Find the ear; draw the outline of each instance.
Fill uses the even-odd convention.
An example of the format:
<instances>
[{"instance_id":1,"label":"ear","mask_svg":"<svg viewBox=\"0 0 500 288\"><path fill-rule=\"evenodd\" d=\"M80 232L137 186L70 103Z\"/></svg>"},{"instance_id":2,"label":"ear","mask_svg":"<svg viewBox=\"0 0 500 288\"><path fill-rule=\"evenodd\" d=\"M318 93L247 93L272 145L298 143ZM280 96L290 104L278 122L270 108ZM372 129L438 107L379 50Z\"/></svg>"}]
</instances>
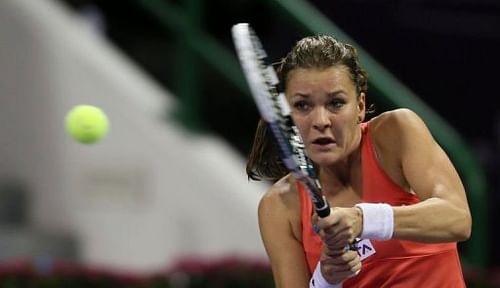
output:
<instances>
[{"instance_id":1,"label":"ear","mask_svg":"<svg viewBox=\"0 0 500 288\"><path fill-rule=\"evenodd\" d=\"M364 92L362 92L359 97L357 106L358 108L358 121L359 123L363 122L365 117L366 111L366 97Z\"/></svg>"}]
</instances>

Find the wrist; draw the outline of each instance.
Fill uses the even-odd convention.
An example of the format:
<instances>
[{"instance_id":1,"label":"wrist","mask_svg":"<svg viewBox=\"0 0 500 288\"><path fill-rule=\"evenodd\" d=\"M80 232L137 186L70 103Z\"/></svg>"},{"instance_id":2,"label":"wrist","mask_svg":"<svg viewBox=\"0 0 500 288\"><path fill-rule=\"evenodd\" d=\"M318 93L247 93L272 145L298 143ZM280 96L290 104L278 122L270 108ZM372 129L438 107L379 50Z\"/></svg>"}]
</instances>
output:
<instances>
[{"instance_id":1,"label":"wrist","mask_svg":"<svg viewBox=\"0 0 500 288\"><path fill-rule=\"evenodd\" d=\"M362 214L361 219L362 225L362 230L359 238L378 240L388 240L392 238L394 231L394 213L392 208L390 205L383 203L360 203L355 205L355 207L359 208Z\"/></svg>"},{"instance_id":2,"label":"wrist","mask_svg":"<svg viewBox=\"0 0 500 288\"><path fill-rule=\"evenodd\" d=\"M341 288L342 284L340 283L336 284L332 284L327 281L324 277L321 271L321 261L319 261L314 271L311 279L309 283L309 288Z\"/></svg>"},{"instance_id":3,"label":"wrist","mask_svg":"<svg viewBox=\"0 0 500 288\"><path fill-rule=\"evenodd\" d=\"M358 230L354 230L358 233L354 234L357 236L355 237L361 237L361 234L363 230L363 222L364 224L363 217L363 211L360 207L356 206L354 206L356 213L357 220L356 229Z\"/></svg>"}]
</instances>

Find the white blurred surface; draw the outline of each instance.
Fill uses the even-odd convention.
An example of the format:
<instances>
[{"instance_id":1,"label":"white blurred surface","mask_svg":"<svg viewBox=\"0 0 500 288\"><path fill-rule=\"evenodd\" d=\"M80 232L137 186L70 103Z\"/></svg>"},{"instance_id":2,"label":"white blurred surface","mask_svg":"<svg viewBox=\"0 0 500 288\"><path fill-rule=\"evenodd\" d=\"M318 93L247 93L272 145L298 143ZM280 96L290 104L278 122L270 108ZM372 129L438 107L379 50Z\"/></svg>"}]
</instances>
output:
<instances>
[{"instance_id":1,"label":"white blurred surface","mask_svg":"<svg viewBox=\"0 0 500 288\"><path fill-rule=\"evenodd\" d=\"M259 236L257 222L257 203L266 187L262 184L247 182L243 160L224 140L187 134L171 123L160 119L174 104L170 95L150 79L85 23L55 1L43 0L5 0L0 2L0 178L13 177L24 180L33 196L31 218L33 225L39 229L73 233L79 242L81 259L86 263L114 268L142 271L163 268L183 256L221 257L229 255L264 259L264 251ZM107 113L111 123L110 133L100 143L90 146L81 145L71 140L64 132L64 115L75 104L92 104L100 107Z\"/></svg>"}]
</instances>

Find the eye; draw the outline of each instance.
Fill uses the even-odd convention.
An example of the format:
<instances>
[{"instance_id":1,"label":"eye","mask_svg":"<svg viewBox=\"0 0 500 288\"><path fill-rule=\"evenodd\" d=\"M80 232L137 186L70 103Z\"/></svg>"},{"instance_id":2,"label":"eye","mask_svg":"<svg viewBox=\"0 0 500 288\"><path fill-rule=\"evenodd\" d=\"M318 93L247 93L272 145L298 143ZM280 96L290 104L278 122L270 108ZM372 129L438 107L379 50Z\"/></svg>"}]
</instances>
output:
<instances>
[{"instance_id":1,"label":"eye","mask_svg":"<svg viewBox=\"0 0 500 288\"><path fill-rule=\"evenodd\" d=\"M299 100L294 102L293 101L293 106L295 110L302 112L305 112L310 110L311 109L311 105L308 101L304 100Z\"/></svg>"},{"instance_id":2,"label":"eye","mask_svg":"<svg viewBox=\"0 0 500 288\"><path fill-rule=\"evenodd\" d=\"M341 108L346 104L344 100L342 99L333 99L327 103L327 106L329 110L337 110Z\"/></svg>"}]
</instances>

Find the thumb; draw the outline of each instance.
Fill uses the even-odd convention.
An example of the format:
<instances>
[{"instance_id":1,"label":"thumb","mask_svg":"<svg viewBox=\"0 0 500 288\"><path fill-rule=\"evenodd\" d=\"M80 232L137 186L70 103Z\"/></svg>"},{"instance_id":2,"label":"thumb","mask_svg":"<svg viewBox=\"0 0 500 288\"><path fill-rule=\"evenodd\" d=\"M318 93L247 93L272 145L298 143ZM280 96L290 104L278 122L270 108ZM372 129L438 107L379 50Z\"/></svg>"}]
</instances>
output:
<instances>
[{"instance_id":1,"label":"thumb","mask_svg":"<svg viewBox=\"0 0 500 288\"><path fill-rule=\"evenodd\" d=\"M325 232L329 231L332 227L332 226L336 225L339 221L339 217L336 212L335 214L333 208L330 208L330 214L326 217L322 218L320 217L316 217L317 220L316 225L318 225L320 229L325 231Z\"/></svg>"}]
</instances>

